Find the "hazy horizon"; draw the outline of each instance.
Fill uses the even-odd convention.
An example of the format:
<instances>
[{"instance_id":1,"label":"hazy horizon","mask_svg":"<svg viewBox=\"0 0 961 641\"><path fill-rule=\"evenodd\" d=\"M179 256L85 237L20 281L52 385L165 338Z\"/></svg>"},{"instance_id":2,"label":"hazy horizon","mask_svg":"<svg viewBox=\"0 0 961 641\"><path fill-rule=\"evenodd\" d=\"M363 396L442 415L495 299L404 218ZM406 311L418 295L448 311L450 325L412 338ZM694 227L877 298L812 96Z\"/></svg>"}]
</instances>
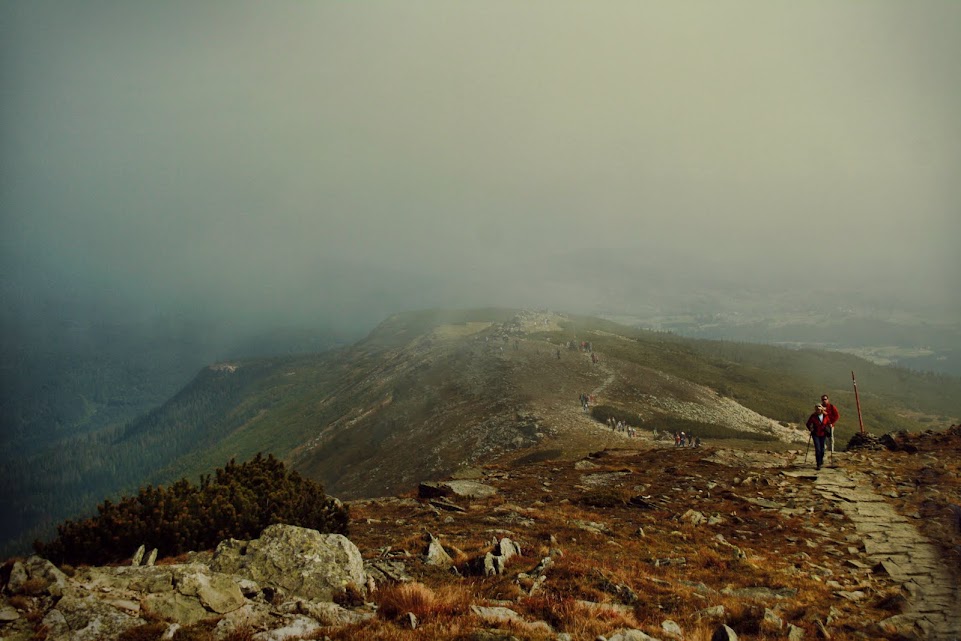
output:
<instances>
[{"instance_id":1,"label":"hazy horizon","mask_svg":"<svg viewBox=\"0 0 961 641\"><path fill-rule=\"evenodd\" d=\"M523 3L83 2L12 1L0 4L0 75L5 97L0 123L3 297L8 308L34 310L64 302L95 315L241 317L265 324L322 319L336 325L371 324L395 310L430 307L506 306L551 307L578 311L628 309L663 295L682 307L686 297L725 287L784 297L862 293L904 308L932 305L957 310L961 219L961 83L954 67L961 56L961 3L874 2L582 3L553 0Z\"/></svg>"}]
</instances>

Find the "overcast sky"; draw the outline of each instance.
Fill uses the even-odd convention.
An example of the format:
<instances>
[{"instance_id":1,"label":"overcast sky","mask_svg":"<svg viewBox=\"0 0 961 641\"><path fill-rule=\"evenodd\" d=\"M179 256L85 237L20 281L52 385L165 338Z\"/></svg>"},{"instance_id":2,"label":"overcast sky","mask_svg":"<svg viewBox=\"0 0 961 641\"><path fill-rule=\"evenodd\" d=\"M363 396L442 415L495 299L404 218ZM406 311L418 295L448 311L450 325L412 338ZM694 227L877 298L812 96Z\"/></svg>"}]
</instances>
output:
<instances>
[{"instance_id":1,"label":"overcast sky","mask_svg":"<svg viewBox=\"0 0 961 641\"><path fill-rule=\"evenodd\" d=\"M0 4L0 244L5 296L14 305L59 296L154 312L202 310L274 318L322 314L376 316L407 307L481 305L628 306L639 282L677 295L734 282L788 292L824 283L885 291L895 300L959 299L961 205L961 1L842 1L619 2L513 1L348 2L280 1L59 2L7 0Z\"/></svg>"}]
</instances>

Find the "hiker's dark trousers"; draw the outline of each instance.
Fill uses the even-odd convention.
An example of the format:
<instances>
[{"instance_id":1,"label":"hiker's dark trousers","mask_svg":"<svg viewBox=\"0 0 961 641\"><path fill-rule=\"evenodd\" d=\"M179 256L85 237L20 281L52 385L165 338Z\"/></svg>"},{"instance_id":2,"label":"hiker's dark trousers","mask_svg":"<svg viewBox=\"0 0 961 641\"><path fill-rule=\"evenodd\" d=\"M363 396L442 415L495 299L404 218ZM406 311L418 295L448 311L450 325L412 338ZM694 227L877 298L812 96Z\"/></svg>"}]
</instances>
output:
<instances>
[{"instance_id":1,"label":"hiker's dark trousers","mask_svg":"<svg viewBox=\"0 0 961 641\"><path fill-rule=\"evenodd\" d=\"M826 436L821 436L813 435L812 438L814 446L816 463L819 468L823 463L825 448L825 444L828 437Z\"/></svg>"}]
</instances>

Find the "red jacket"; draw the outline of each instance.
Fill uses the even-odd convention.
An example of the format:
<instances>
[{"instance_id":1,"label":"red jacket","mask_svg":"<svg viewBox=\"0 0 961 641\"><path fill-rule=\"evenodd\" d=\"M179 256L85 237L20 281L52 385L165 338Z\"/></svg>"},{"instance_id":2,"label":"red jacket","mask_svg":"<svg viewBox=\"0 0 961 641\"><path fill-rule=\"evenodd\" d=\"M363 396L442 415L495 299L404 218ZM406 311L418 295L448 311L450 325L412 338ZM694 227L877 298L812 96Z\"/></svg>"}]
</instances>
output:
<instances>
[{"instance_id":1,"label":"red jacket","mask_svg":"<svg viewBox=\"0 0 961 641\"><path fill-rule=\"evenodd\" d=\"M828 423L832 428L839 418L839 412L836 407L832 403L828 403L825 407L826 413L828 417Z\"/></svg>"},{"instance_id":2,"label":"red jacket","mask_svg":"<svg viewBox=\"0 0 961 641\"><path fill-rule=\"evenodd\" d=\"M830 432L829 414L826 412L820 416L816 413L812 414L807 421L806 425L813 435L821 437L828 436Z\"/></svg>"}]
</instances>

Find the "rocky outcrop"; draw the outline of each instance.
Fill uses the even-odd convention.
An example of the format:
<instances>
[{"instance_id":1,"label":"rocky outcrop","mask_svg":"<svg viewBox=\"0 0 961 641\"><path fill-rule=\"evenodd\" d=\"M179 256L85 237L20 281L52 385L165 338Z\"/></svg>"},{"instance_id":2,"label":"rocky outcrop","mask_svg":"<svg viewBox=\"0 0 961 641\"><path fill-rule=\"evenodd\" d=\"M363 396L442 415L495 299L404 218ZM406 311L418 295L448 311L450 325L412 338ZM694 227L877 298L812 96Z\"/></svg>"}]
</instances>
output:
<instances>
[{"instance_id":1,"label":"rocky outcrop","mask_svg":"<svg viewBox=\"0 0 961 641\"><path fill-rule=\"evenodd\" d=\"M367 585L361 553L345 536L337 534L321 534L315 530L279 524L266 527L259 539L248 541L228 540L220 543L209 566L215 571L242 576L263 585L311 599L330 600L349 585L360 587Z\"/></svg>"},{"instance_id":2,"label":"rocky outcrop","mask_svg":"<svg viewBox=\"0 0 961 641\"><path fill-rule=\"evenodd\" d=\"M192 555L190 563L156 566L82 567L69 577L48 561L36 556L14 562L0 598L0 639L33 639L37 624L42 625L48 641L96 641L113 639L137 627L154 627L154 638L200 622L217 620L218 637L238 628L253 628L257 639L283 638L285 629L305 635L321 626L355 623L374 616L368 607L350 611L331 601L351 583L361 592L367 584L359 549L344 537L286 525L272 525L254 541L225 541L212 559L209 553Z\"/></svg>"}]
</instances>

